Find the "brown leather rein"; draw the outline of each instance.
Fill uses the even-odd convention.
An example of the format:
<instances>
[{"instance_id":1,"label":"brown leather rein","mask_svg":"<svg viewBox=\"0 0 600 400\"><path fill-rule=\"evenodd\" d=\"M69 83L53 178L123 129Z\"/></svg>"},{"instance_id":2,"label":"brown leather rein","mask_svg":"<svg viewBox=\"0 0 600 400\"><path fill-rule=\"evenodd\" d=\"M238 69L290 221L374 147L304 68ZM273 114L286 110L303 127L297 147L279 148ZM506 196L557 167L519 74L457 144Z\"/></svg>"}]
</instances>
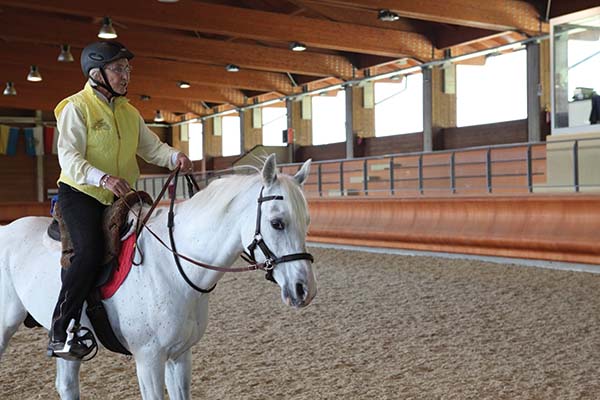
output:
<instances>
[{"instance_id":1,"label":"brown leather rein","mask_svg":"<svg viewBox=\"0 0 600 400\"><path fill-rule=\"evenodd\" d=\"M141 214L141 208L138 216L138 224L136 228L136 242L144 228L168 250L172 253L179 271L186 283L197 291L204 293L209 293L216 287L216 283L211 289L202 289L195 285L184 272L179 261L179 257L190 263L203 268L219 272L242 272L258 270L262 270L267 272L267 279L275 282L271 272L277 264L303 259L308 260L312 263L314 259L310 253L296 253L287 255L280 257L276 257L270 250L264 241L260 232L261 206L263 202L273 200L282 200L284 196L269 196L263 197L262 193L264 188L261 188L260 196L257 200L258 204L256 226L254 240L248 247L248 251L243 251L241 255L244 260L249 264L245 267L221 267L208 264L198 261L177 252L173 236L175 195L177 186L177 179L179 172L179 166L170 173L159 194L140 224L139 218ZM170 238L171 248L153 231L148 227L147 223L155 210L173 178L175 178L174 189L174 193L171 197L170 208L168 218L168 223ZM185 175L188 182L188 188L190 192L190 198L192 195L192 184L197 191L201 190L192 175ZM261 249L265 257L265 262L257 262L253 253L257 247ZM140 198L140 205L143 204ZM138 246L135 247L139 250Z\"/></svg>"}]
</instances>

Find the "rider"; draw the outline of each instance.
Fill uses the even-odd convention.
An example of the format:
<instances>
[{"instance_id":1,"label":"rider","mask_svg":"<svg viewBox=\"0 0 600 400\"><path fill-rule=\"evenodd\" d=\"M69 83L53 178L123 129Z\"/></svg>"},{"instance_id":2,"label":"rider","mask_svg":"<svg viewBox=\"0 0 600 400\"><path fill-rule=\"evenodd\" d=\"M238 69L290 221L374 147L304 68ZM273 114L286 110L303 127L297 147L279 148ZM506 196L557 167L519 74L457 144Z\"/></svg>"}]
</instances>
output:
<instances>
[{"instance_id":1,"label":"rider","mask_svg":"<svg viewBox=\"0 0 600 400\"><path fill-rule=\"evenodd\" d=\"M139 113L125 98L130 78L131 67L128 62L135 56L126 47L115 41L93 43L84 48L81 57L81 67L87 82L81 91L61 101L55 108L58 131L58 157L61 168L58 196L61 213L73 243L73 254L70 267L62 272L62 285L53 315L48 348L48 354L69 359L82 359L93 349L78 337L79 321L83 304L95 280L104 247L104 240L101 228L101 218L106 207L114 202L115 196L120 197L129 192L139 176L136 154L148 162L173 169L178 165L184 173L192 170L192 163L186 155L161 142L158 138L145 124Z\"/></svg>"}]
</instances>

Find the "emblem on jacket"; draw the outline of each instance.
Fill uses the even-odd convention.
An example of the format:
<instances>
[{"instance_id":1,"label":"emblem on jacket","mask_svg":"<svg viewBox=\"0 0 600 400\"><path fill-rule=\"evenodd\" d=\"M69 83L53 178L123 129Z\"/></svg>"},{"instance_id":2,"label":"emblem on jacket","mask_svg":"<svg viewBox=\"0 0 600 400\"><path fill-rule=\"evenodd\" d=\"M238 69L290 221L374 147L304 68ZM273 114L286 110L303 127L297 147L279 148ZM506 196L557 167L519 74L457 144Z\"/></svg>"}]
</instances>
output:
<instances>
[{"instance_id":1,"label":"emblem on jacket","mask_svg":"<svg viewBox=\"0 0 600 400\"><path fill-rule=\"evenodd\" d=\"M99 130L106 131L110 130L110 126L109 125L104 119L100 119L100 120L95 121L92 127L93 127L94 130Z\"/></svg>"}]
</instances>

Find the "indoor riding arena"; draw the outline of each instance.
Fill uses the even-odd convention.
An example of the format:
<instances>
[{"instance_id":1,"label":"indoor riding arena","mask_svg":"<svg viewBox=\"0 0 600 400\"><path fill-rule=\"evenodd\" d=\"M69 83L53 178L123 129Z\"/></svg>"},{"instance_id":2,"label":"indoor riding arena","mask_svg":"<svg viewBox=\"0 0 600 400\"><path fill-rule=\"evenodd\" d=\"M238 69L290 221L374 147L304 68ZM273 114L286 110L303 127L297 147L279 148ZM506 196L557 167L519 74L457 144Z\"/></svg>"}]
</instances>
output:
<instances>
[{"instance_id":1,"label":"indoor riding arena","mask_svg":"<svg viewBox=\"0 0 600 400\"><path fill-rule=\"evenodd\" d=\"M204 337L193 349L192 396L203 399L595 399L600 388L596 372L599 363L597 353L600 343L600 275L583 272L561 271L471 260L399 255L310 247L315 257L319 291L313 303L301 311L288 310L280 301L278 290L259 273L227 275L220 282L211 299L209 327ZM54 399L54 363L43 355L47 339L46 331L39 329L18 331L2 360L0 391L5 399ZM97 357L83 365L81 373L82 399L139 399L134 363L126 357L102 350Z\"/></svg>"},{"instance_id":2,"label":"indoor riding arena","mask_svg":"<svg viewBox=\"0 0 600 400\"><path fill-rule=\"evenodd\" d=\"M0 0L1 74L6 84L0 105L0 400L80 399L359 400L367 399L438 400L595 400L600 392L600 71L600 8L596 0L547 1L543 0L451 0L447 4L337 0L252 1L200 0L104 1L96 4L73 1ZM123 277L122 285L103 301L117 338L133 356L110 351L97 334L98 355L81 363L78 391L76 362L46 356L52 315L38 315L40 303L53 310L62 282L58 262L48 262L40 276L20 255L29 244L32 259L59 260L61 247L43 231L14 239L24 216L51 216L51 208L61 201L57 183L71 182L83 196L107 192L111 202L119 197L109 180L117 175L89 162L99 130L113 133L121 156L128 134L116 109L125 95L139 122L138 138L151 134L174 149L162 166L153 164L136 141L140 176L126 189L147 192L157 205L154 215L116 232L155 230L132 245L149 255ZM90 43L100 40L117 43L133 55L109 60L99 87L90 74L88 87L114 121L89 122L94 113L68 124L58 103L81 90L86 82L79 60ZM126 324L138 323L156 344L160 378L148 373L154 366ZM215 192L233 192L227 182L246 182L258 170L257 187L240 185L239 193L221 205ZM72 148L86 164L82 184L68 176ZM208 240L227 232L215 248L181 232L202 232L210 225ZM194 169L185 176L171 172L182 153L190 158ZM191 351L191 367L169 353L174 348ZM10 324L20 306L27 311L12 338ZM109 86L114 72L125 80L122 93ZM216 277L214 292L199 293L209 277ZM131 282L163 284L168 296L156 303L164 291ZM69 133L84 140L65 151ZM34 314L44 327L30 328ZM101 174L93 182L88 164ZM179 309L168 308L181 298L186 300ZM133 315L123 304L140 305ZM166 222L175 220L175 237ZM22 299L24 292L43 300ZM160 275L142 275L154 267Z\"/></svg>"}]
</instances>

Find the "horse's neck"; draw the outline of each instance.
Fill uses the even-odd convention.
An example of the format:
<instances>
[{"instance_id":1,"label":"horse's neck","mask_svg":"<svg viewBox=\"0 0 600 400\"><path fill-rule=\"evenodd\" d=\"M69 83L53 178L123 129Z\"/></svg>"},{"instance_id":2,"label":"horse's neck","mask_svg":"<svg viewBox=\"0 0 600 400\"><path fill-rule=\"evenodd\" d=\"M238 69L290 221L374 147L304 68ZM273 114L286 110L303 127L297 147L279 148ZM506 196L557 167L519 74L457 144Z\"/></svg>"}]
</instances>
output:
<instances>
[{"instance_id":1,"label":"horse's neck","mask_svg":"<svg viewBox=\"0 0 600 400\"><path fill-rule=\"evenodd\" d=\"M189 253L207 262L230 266L242 250L240 234L240 228L243 218L233 209L214 211L214 209L208 210L199 206L193 199L179 204L176 210L175 220L176 228L180 230L179 235L175 234Z\"/></svg>"},{"instance_id":2,"label":"horse's neck","mask_svg":"<svg viewBox=\"0 0 600 400\"><path fill-rule=\"evenodd\" d=\"M242 207L238 200L231 203L232 208L226 210L213 207L206 207L196 199L192 199L176 204L174 211L174 224L173 233L178 253L207 264L225 267L231 266L235 261L243 248L240 237L241 223L248 223L243 219L248 217L248 213L241 217ZM172 254L164 251L155 239L146 233L142 238L144 242L140 244L147 249L145 259L150 260L150 252L153 260L165 260L165 274L172 278L175 285L187 285L177 271ZM185 272L196 285L205 288L210 288L223 274L192 265L184 260L180 259ZM169 234L167 226L168 210L163 208L150 222L151 227L165 243L169 243Z\"/></svg>"}]
</instances>

